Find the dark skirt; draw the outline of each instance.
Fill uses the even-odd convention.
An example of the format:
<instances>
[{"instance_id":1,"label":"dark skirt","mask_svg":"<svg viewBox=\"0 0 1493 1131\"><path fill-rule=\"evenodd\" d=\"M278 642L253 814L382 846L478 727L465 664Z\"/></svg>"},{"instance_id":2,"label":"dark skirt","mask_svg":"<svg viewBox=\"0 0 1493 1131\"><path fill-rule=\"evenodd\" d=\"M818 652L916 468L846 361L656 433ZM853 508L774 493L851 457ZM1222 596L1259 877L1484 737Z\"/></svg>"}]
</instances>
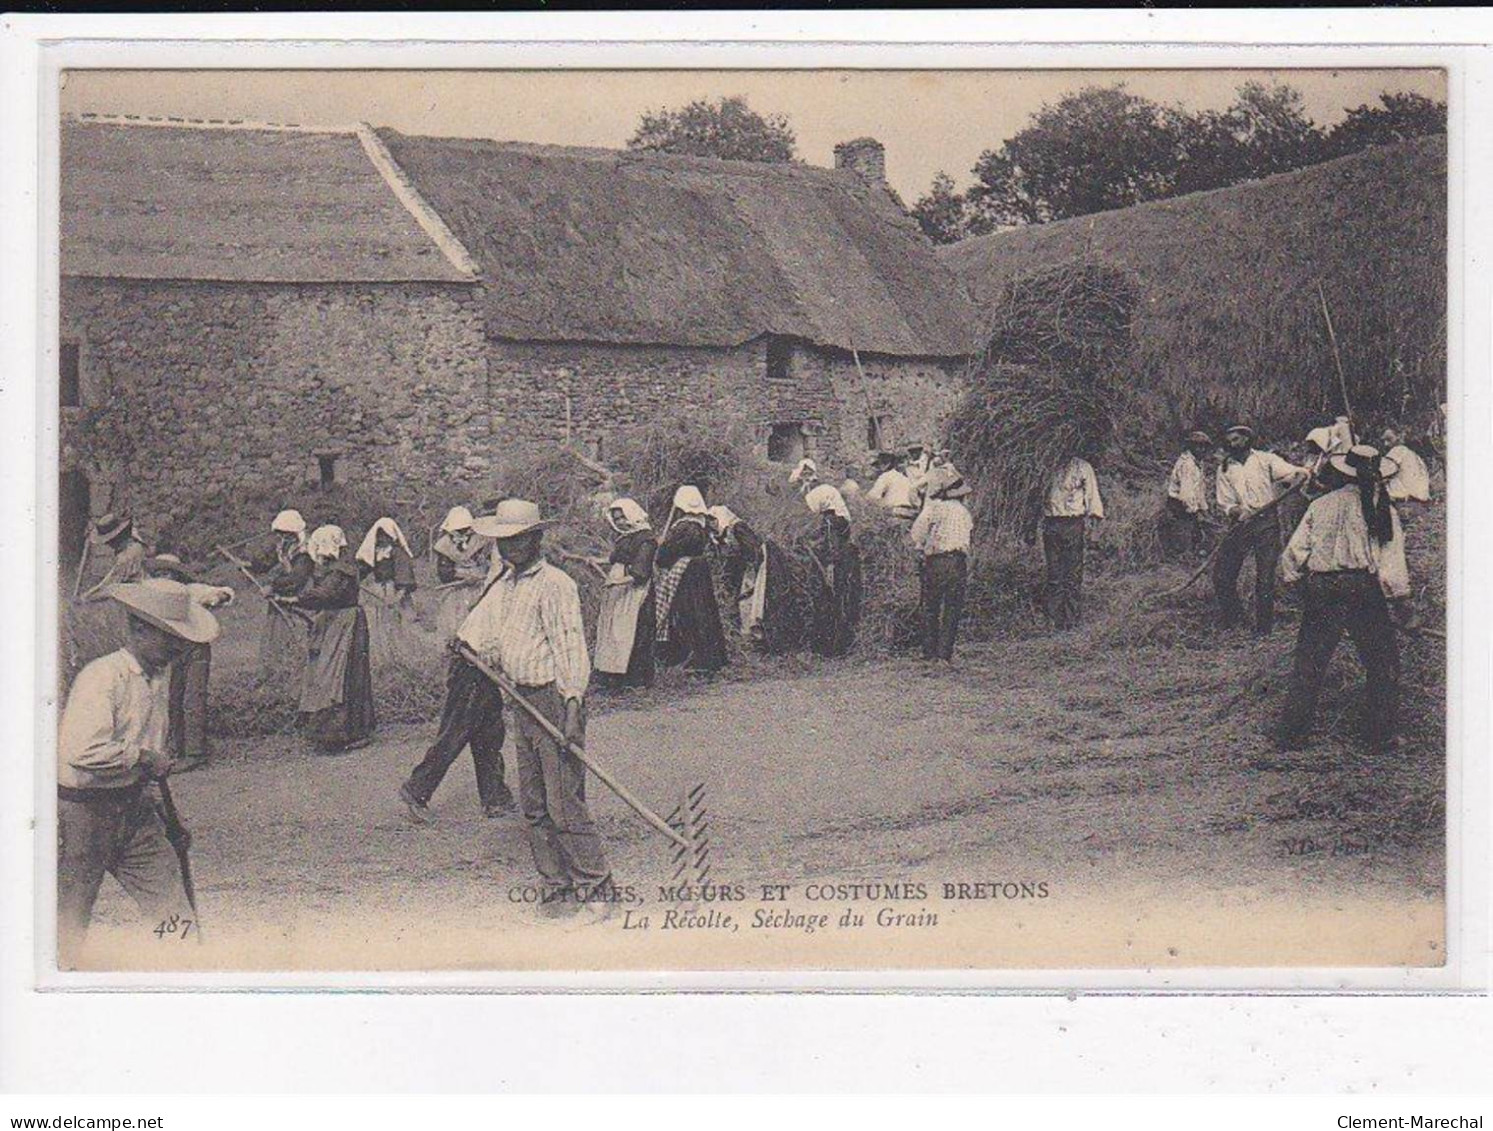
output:
<instances>
[{"instance_id":1,"label":"dark skirt","mask_svg":"<svg viewBox=\"0 0 1493 1131\"><path fill-rule=\"evenodd\" d=\"M862 594L861 562L858 548L851 542L839 549L837 561L820 566L811 564L812 575L810 583L812 606L811 631L811 648L818 654L831 657L846 655L853 645L860 617Z\"/></svg>"},{"instance_id":2,"label":"dark skirt","mask_svg":"<svg viewBox=\"0 0 1493 1131\"><path fill-rule=\"evenodd\" d=\"M207 724L208 718L208 694L212 647L208 644L193 644L173 663L170 677L168 717L168 749L174 759L203 760L209 753Z\"/></svg>"},{"instance_id":3,"label":"dark skirt","mask_svg":"<svg viewBox=\"0 0 1493 1131\"><path fill-rule=\"evenodd\" d=\"M656 649L658 660L666 666L686 665L690 671L716 671L728 665L726 643L718 603L708 562L702 557L696 557L685 568L668 611L668 639L659 642Z\"/></svg>"},{"instance_id":4,"label":"dark skirt","mask_svg":"<svg viewBox=\"0 0 1493 1131\"><path fill-rule=\"evenodd\" d=\"M303 711L299 717L300 728L311 743L323 752L335 752L365 741L373 734L376 725L370 657L370 641L366 613L357 607L341 690L340 701L314 711ZM307 667L307 679L311 678L321 657L317 649L316 631L312 630L312 654Z\"/></svg>"},{"instance_id":5,"label":"dark skirt","mask_svg":"<svg viewBox=\"0 0 1493 1131\"><path fill-rule=\"evenodd\" d=\"M625 673L594 672L594 677L598 685L604 687L652 687L655 677L656 597L651 588L639 609L633 643Z\"/></svg>"},{"instance_id":6,"label":"dark skirt","mask_svg":"<svg viewBox=\"0 0 1493 1131\"><path fill-rule=\"evenodd\" d=\"M779 655L791 652L802 645L807 617L807 610L801 565L787 555L775 541L767 540L764 547L767 563L766 579L767 587L763 606L762 627L762 650L769 654Z\"/></svg>"}]
</instances>

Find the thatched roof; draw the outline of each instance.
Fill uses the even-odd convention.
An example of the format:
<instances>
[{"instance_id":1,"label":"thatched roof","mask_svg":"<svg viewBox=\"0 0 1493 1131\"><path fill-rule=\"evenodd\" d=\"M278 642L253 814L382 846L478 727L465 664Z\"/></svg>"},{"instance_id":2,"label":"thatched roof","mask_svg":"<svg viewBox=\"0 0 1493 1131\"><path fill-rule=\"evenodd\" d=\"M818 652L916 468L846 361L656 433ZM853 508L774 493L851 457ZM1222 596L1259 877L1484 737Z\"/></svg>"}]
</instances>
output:
<instances>
[{"instance_id":1,"label":"thatched roof","mask_svg":"<svg viewBox=\"0 0 1493 1131\"><path fill-rule=\"evenodd\" d=\"M1294 416L1335 412L1341 401L1317 286L1328 299L1355 408L1399 418L1421 414L1444 399L1447 220L1446 138L1436 136L1371 149L1327 163L1236 186L1053 223L1020 228L940 248L939 258L956 272L990 324L989 310L1012 282L1056 264L1089 262L1124 269L1141 287L1130 379L1136 396L1153 401L1150 413L1177 429L1227 409L1294 427Z\"/></svg>"},{"instance_id":2,"label":"thatched roof","mask_svg":"<svg viewBox=\"0 0 1493 1131\"><path fill-rule=\"evenodd\" d=\"M64 275L154 279L197 279L242 282L468 282L472 277L451 261L381 175L354 131L329 132L68 120L63 123L61 143L61 268Z\"/></svg>"},{"instance_id":3,"label":"thatched roof","mask_svg":"<svg viewBox=\"0 0 1493 1131\"><path fill-rule=\"evenodd\" d=\"M1404 256L1431 257L1444 266L1446 214L1446 147L1444 135L1370 149L1332 162L1229 187L1046 224L1025 226L940 247L938 257L957 273L978 305L991 300L1008 280L1038 268L1088 256L1132 271L1157 291L1152 302L1196 292L1200 283L1269 301L1268 290L1279 282L1278 267L1294 259L1293 275L1330 277L1351 257L1367 281L1382 265Z\"/></svg>"},{"instance_id":4,"label":"thatched roof","mask_svg":"<svg viewBox=\"0 0 1493 1131\"><path fill-rule=\"evenodd\" d=\"M787 335L834 347L901 356L956 357L973 352L973 312L914 224L888 198L849 173L797 165L764 164L603 150L407 136L382 129L380 136L398 164L481 266L490 335L512 339L731 346L764 334Z\"/></svg>"}]
</instances>

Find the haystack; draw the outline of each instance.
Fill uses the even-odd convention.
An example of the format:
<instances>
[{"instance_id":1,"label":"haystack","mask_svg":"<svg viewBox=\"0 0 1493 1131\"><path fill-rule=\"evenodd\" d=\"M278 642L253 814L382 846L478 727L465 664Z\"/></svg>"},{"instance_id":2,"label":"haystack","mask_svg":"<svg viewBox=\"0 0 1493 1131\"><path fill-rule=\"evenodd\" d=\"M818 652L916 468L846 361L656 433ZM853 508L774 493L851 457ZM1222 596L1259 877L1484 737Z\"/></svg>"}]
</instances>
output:
<instances>
[{"instance_id":1,"label":"haystack","mask_svg":"<svg viewBox=\"0 0 1493 1131\"><path fill-rule=\"evenodd\" d=\"M1130 352L1132 319L1140 298L1138 288L1126 272L1080 260L1009 279L991 308L992 319L985 348L965 371L968 391L948 421L948 441L962 470L980 487L975 502L982 528L1008 534L1026 533L1035 520L1040 499L1055 472L1071 457L1095 458L1112 438L1118 398L1118 370Z\"/></svg>"}]
</instances>

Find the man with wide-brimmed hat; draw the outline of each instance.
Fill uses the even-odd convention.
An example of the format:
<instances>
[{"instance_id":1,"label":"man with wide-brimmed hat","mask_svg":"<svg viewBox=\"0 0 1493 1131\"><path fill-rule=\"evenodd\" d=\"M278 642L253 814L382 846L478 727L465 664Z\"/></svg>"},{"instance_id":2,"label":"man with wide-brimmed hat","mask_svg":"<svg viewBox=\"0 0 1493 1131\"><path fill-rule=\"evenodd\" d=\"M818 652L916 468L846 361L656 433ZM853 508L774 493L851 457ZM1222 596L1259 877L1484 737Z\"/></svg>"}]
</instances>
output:
<instances>
[{"instance_id":1,"label":"man with wide-brimmed hat","mask_svg":"<svg viewBox=\"0 0 1493 1131\"><path fill-rule=\"evenodd\" d=\"M1175 462L1167 482L1164 520L1162 526L1162 543L1170 556L1179 557L1189 553L1196 555L1201 551L1204 539L1203 522L1209 510L1206 460L1213 449L1213 442L1206 432L1194 431L1187 436L1184 449Z\"/></svg>"},{"instance_id":2,"label":"man with wide-brimmed hat","mask_svg":"<svg viewBox=\"0 0 1493 1131\"><path fill-rule=\"evenodd\" d=\"M1213 582L1224 627L1234 627L1242 620L1242 605L1238 591L1238 579L1245 561L1253 557L1256 569L1254 600L1256 634L1269 635L1274 623L1275 562L1280 552L1280 517L1276 504L1283 495L1306 482L1309 472L1272 452L1253 448L1254 431L1243 423L1227 427L1222 466L1218 470L1215 495L1220 514L1232 524L1219 547L1213 570Z\"/></svg>"},{"instance_id":3,"label":"man with wide-brimmed hat","mask_svg":"<svg viewBox=\"0 0 1493 1131\"><path fill-rule=\"evenodd\" d=\"M494 514L475 521L476 533L492 538L504 566L459 630L458 639L510 679L526 702L535 707L571 743L584 746L586 695L591 668L576 581L548 562L542 556L543 530L550 525L533 502L511 498L500 503ZM520 805L541 884L541 911L548 916L563 916L586 904L602 914L611 906L612 876L585 800L585 768L566 746L557 741L522 709L514 719Z\"/></svg>"},{"instance_id":4,"label":"man with wide-brimmed hat","mask_svg":"<svg viewBox=\"0 0 1493 1131\"><path fill-rule=\"evenodd\" d=\"M128 612L125 646L84 666L72 685L60 723L58 753L58 897L59 965L76 965L103 877L111 873L139 905L151 930L175 914L178 923L194 918L178 858L169 841L150 783L168 773L171 760L166 748L171 664L187 646L210 643L220 632L215 616L193 601L185 585L167 578L111 586L107 594Z\"/></svg>"},{"instance_id":5,"label":"man with wide-brimmed hat","mask_svg":"<svg viewBox=\"0 0 1493 1131\"><path fill-rule=\"evenodd\" d=\"M145 577L145 561L148 555L147 547L138 535L132 518L128 515L109 512L97 519L92 537L95 545L108 548L113 553L113 559L104 577L80 596L83 601L107 600L107 590L111 585L138 582Z\"/></svg>"},{"instance_id":6,"label":"man with wide-brimmed hat","mask_svg":"<svg viewBox=\"0 0 1493 1131\"><path fill-rule=\"evenodd\" d=\"M962 500L971 493L962 478L951 466L931 468L927 482L927 500L909 532L909 538L921 553L920 607L922 618L922 654L924 659L952 663L955 641L965 602L973 518Z\"/></svg>"},{"instance_id":7,"label":"man with wide-brimmed hat","mask_svg":"<svg viewBox=\"0 0 1493 1131\"><path fill-rule=\"evenodd\" d=\"M1399 468L1374 448L1360 445L1330 458L1320 474L1327 493L1312 502L1279 559L1282 580L1302 584L1302 614L1290 687L1278 738L1283 748L1297 748L1306 741L1324 674L1344 631L1352 638L1366 673L1366 733L1371 743L1380 748L1394 743L1397 720L1399 666L1397 645L1388 602L1408 597L1410 590L1401 526L1386 485Z\"/></svg>"}]
</instances>

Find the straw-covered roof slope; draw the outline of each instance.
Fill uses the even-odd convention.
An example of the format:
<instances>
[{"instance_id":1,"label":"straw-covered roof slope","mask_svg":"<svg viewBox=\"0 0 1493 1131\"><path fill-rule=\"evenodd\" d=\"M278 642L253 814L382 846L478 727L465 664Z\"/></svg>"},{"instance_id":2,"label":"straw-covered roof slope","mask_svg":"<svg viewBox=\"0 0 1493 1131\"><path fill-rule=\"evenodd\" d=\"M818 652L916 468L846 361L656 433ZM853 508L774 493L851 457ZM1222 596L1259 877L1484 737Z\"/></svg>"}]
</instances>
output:
<instances>
[{"instance_id":1,"label":"straw-covered roof slope","mask_svg":"<svg viewBox=\"0 0 1493 1131\"><path fill-rule=\"evenodd\" d=\"M382 129L379 134L401 169L479 263L488 301L488 333L499 338L713 346L732 346L766 333L796 336L823 345L900 356L955 357L972 352L973 312L914 225L884 193L868 187L853 174L809 167L459 139L413 137Z\"/></svg>"},{"instance_id":2,"label":"straw-covered roof slope","mask_svg":"<svg viewBox=\"0 0 1493 1131\"><path fill-rule=\"evenodd\" d=\"M156 279L194 279L245 282L317 282L470 281L422 228L371 161L355 131L329 133L279 129L217 128L71 120L62 125L60 182L61 264L63 275Z\"/></svg>"},{"instance_id":3,"label":"straw-covered roof slope","mask_svg":"<svg viewBox=\"0 0 1493 1131\"><path fill-rule=\"evenodd\" d=\"M1129 373L1133 388L1182 417L1168 426L1185 427L1187 414L1203 420L1226 407L1262 419L1335 410L1340 400L1333 353L1326 334L1321 297L1328 301L1354 406L1392 416L1424 413L1444 399L1447 220L1446 138L1436 136L1370 149L1334 161L1236 186L963 241L939 250L939 258L958 273L989 327L991 312L1012 282L1049 266L1085 262L1124 269L1140 287Z\"/></svg>"}]
</instances>

